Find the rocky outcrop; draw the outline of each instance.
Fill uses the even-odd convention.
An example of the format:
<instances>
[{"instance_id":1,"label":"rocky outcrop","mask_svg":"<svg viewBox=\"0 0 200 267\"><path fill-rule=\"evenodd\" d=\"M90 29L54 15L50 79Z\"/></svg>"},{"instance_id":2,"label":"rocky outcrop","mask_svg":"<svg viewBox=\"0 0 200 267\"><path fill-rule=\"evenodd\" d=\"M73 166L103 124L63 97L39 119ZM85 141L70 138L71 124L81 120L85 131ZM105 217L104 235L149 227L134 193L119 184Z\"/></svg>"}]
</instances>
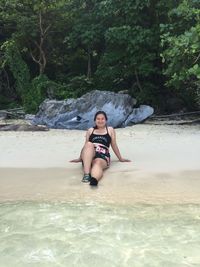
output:
<instances>
[{"instance_id":1,"label":"rocky outcrop","mask_svg":"<svg viewBox=\"0 0 200 267\"><path fill-rule=\"evenodd\" d=\"M50 130L45 126L30 125L22 124L2 124L4 125L0 125L0 131L45 131Z\"/></svg>"},{"instance_id":2,"label":"rocky outcrop","mask_svg":"<svg viewBox=\"0 0 200 267\"><path fill-rule=\"evenodd\" d=\"M145 105L140 105L140 107L138 108L134 108L133 110L124 123L124 127L125 126L138 123L145 120L146 119L151 115L154 113L154 109L152 107Z\"/></svg>"},{"instance_id":3,"label":"rocky outcrop","mask_svg":"<svg viewBox=\"0 0 200 267\"><path fill-rule=\"evenodd\" d=\"M32 120L32 124L46 125L51 128L70 129L80 129L85 130L94 125L94 120L93 122L94 115L98 110L102 110L106 112L108 116L108 125L109 125L115 128L120 127L124 127L133 123L141 121L145 119L149 116L153 114L153 108L146 106L142 106L138 109L134 109L137 100L133 98L127 94L121 94L112 92L95 90L88 93L77 99L69 99L62 101L50 100L46 100L39 106L39 111L36 115Z\"/></svg>"}]
</instances>

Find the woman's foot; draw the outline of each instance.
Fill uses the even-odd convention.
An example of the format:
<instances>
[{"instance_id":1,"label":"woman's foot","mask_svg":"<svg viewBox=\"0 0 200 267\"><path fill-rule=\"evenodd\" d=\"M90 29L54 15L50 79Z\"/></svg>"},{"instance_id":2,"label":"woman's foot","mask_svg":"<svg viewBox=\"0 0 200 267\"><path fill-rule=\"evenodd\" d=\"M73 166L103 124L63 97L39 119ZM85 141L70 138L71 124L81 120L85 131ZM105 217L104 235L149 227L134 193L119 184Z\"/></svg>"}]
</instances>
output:
<instances>
[{"instance_id":1,"label":"woman's foot","mask_svg":"<svg viewBox=\"0 0 200 267\"><path fill-rule=\"evenodd\" d=\"M93 186L97 186L98 184L98 180L96 178L92 177L91 176L90 185Z\"/></svg>"},{"instance_id":2,"label":"woman's foot","mask_svg":"<svg viewBox=\"0 0 200 267\"><path fill-rule=\"evenodd\" d=\"M90 183L91 177L90 173L88 174L84 174L83 179L82 177L82 182L88 183L89 181Z\"/></svg>"}]
</instances>

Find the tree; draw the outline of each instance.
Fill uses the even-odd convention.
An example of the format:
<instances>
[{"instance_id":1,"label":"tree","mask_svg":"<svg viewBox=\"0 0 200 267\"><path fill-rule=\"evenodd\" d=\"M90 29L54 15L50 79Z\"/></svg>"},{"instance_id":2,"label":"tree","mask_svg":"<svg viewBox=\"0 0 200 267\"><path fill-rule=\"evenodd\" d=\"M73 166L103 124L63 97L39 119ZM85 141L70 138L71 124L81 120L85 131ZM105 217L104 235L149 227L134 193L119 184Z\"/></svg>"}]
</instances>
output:
<instances>
[{"instance_id":1,"label":"tree","mask_svg":"<svg viewBox=\"0 0 200 267\"><path fill-rule=\"evenodd\" d=\"M168 23L160 24L162 33L161 40L163 51L161 54L164 67L163 72L167 79L166 86L177 91L185 101L186 105L191 109L200 107L200 36L200 5L199 1L192 0L185 0L180 2L178 6L172 9L168 13Z\"/></svg>"},{"instance_id":2,"label":"tree","mask_svg":"<svg viewBox=\"0 0 200 267\"><path fill-rule=\"evenodd\" d=\"M43 74L49 59L50 48L53 45L49 42L52 41L51 34L56 31L58 22L61 17L62 19L62 7L64 4L63 0L58 1L46 0L38 0L34 1L22 0L13 0L8 1L2 0L3 2L1 3L2 7L1 16L4 22L5 29L10 31L10 36L18 45L23 52L27 52L32 59L38 66L39 74Z\"/></svg>"}]
</instances>

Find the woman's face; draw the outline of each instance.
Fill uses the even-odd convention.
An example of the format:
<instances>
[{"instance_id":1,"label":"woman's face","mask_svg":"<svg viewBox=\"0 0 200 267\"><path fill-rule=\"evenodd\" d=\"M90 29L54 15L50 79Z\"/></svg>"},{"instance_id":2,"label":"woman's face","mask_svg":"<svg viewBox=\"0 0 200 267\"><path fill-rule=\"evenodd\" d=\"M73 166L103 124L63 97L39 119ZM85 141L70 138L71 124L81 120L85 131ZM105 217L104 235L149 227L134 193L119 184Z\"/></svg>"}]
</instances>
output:
<instances>
[{"instance_id":1,"label":"woman's face","mask_svg":"<svg viewBox=\"0 0 200 267\"><path fill-rule=\"evenodd\" d=\"M104 115L102 114L98 114L95 121L97 127L100 128L98 127L102 128L100 127L105 127L106 123L106 119Z\"/></svg>"}]
</instances>

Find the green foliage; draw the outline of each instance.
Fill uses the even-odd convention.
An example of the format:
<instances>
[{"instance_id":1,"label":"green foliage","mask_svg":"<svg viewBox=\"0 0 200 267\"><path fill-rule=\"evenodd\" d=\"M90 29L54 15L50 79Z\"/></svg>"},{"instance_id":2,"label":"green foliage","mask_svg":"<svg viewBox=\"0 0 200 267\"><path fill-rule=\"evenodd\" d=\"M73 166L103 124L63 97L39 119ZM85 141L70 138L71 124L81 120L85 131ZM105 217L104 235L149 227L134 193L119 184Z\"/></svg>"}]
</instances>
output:
<instances>
[{"instance_id":1,"label":"green foliage","mask_svg":"<svg viewBox=\"0 0 200 267\"><path fill-rule=\"evenodd\" d=\"M70 81L66 84L61 84L48 79L49 78L45 75L40 75L33 79L31 85L31 89L26 95L25 103L24 104L27 112L32 113L36 113L38 110L39 105L47 98L52 99L56 99L60 100L68 98L74 98L79 97L85 93L91 90L93 85L92 81L85 76L84 75L80 76L73 77L73 78L68 80Z\"/></svg>"},{"instance_id":2,"label":"green foliage","mask_svg":"<svg viewBox=\"0 0 200 267\"><path fill-rule=\"evenodd\" d=\"M4 43L1 47L1 48L4 52L4 59L2 63L2 67L8 65L15 79L16 83L16 88L17 92L21 97L22 103L24 104L25 102L26 94L30 89L31 84L30 83L30 74L27 65L22 58L21 54L14 40L10 40L5 42Z\"/></svg>"},{"instance_id":3,"label":"green foliage","mask_svg":"<svg viewBox=\"0 0 200 267\"><path fill-rule=\"evenodd\" d=\"M157 88L159 87L151 77L157 74L157 76L161 75L161 71L159 69L157 64L160 46L159 45L159 29L155 21L151 26L151 22L146 13L150 6L149 1L145 1L132 3L128 0L121 3L116 4L112 1L106 1L105 5L100 7L104 9L104 18L111 15L115 23L110 22L111 25L105 30L105 51L101 58L95 74L95 79L99 81L97 88L105 88L108 90L118 91L128 89L131 95L137 98L141 104L143 100L152 105L155 101L151 101L156 97L156 93L149 97L153 87L157 93L158 92ZM156 6L152 4L152 9L148 11L151 15L149 17L154 16L157 11ZM112 2L114 8L110 9L111 2ZM106 10L106 5L108 6Z\"/></svg>"},{"instance_id":4,"label":"green foliage","mask_svg":"<svg viewBox=\"0 0 200 267\"><path fill-rule=\"evenodd\" d=\"M36 113L38 110L38 108L42 101L45 99L46 95L46 88L45 84L47 80L46 76L41 75L33 79L31 85L31 89L27 92L24 104L25 110L29 113Z\"/></svg>"},{"instance_id":5,"label":"green foliage","mask_svg":"<svg viewBox=\"0 0 200 267\"><path fill-rule=\"evenodd\" d=\"M0 55L0 84L3 89L0 92L0 96L6 107L13 103L22 104L27 112L37 112L39 104L46 98L62 99L79 96L93 89L110 90L117 92L121 90L126 90L141 103L152 105L159 111L164 111L167 104L166 98L178 97L185 102L188 109L197 108L199 102L200 74L200 2L196 0L157 0L125 0L121 1L111 0L38 0L34 1L24 0L0 0L0 44L1 48Z\"/></svg>"},{"instance_id":6,"label":"green foliage","mask_svg":"<svg viewBox=\"0 0 200 267\"><path fill-rule=\"evenodd\" d=\"M1 95L0 102L0 109L5 109L9 107L10 108L11 108L10 105L10 99L7 97L3 95Z\"/></svg>"},{"instance_id":7,"label":"green foliage","mask_svg":"<svg viewBox=\"0 0 200 267\"><path fill-rule=\"evenodd\" d=\"M52 99L57 99L59 100L68 98L72 97L76 97L75 96L73 89L70 91L71 88L65 84L60 84L50 80L48 78L46 75L39 75L32 80L31 85L31 91L30 89L26 96L26 100L24 104L27 112L32 113L36 113L38 110L39 105L47 98Z\"/></svg>"},{"instance_id":8,"label":"green foliage","mask_svg":"<svg viewBox=\"0 0 200 267\"><path fill-rule=\"evenodd\" d=\"M86 93L94 88L94 84L92 80L92 79L87 78L87 76L83 75L79 76L76 76L70 79L68 84L67 85L67 91L72 93L69 95L72 97L79 97Z\"/></svg>"},{"instance_id":9,"label":"green foliage","mask_svg":"<svg viewBox=\"0 0 200 267\"><path fill-rule=\"evenodd\" d=\"M199 87L198 85L200 81L200 11L200 3L193 1L184 0L180 5L173 9L169 13L170 23L164 25L162 24L160 25L162 33L161 38L161 44L163 48L163 52L161 53L162 61L164 66L163 70L163 74L167 77L166 86L178 90L189 108L195 107L197 108L199 100Z\"/></svg>"}]
</instances>

